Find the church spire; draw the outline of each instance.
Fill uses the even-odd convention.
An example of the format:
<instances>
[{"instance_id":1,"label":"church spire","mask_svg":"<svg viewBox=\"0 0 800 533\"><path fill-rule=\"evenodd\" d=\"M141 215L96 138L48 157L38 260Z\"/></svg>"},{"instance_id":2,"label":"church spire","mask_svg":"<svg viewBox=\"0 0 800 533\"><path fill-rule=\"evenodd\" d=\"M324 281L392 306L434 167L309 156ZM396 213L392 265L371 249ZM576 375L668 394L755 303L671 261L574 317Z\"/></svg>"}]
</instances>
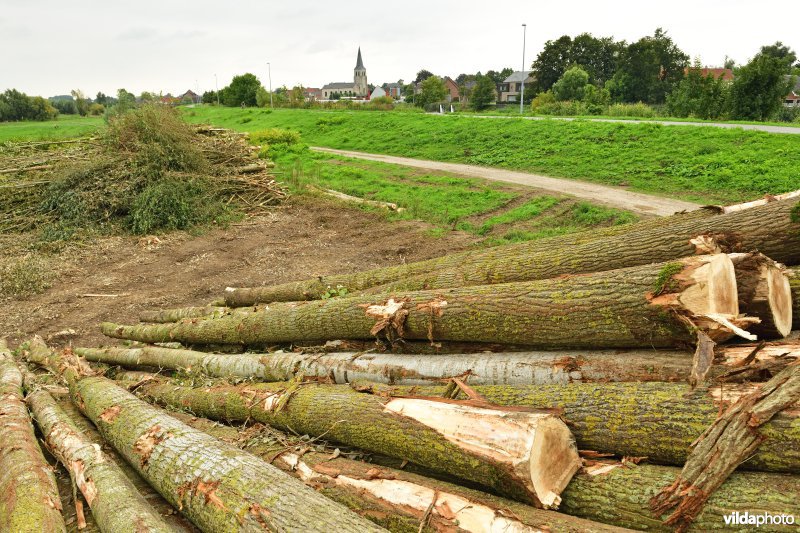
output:
<instances>
[{"instance_id":1,"label":"church spire","mask_svg":"<svg viewBox=\"0 0 800 533\"><path fill-rule=\"evenodd\" d=\"M362 59L360 47L358 48L357 63L355 69L365 69Z\"/></svg>"}]
</instances>

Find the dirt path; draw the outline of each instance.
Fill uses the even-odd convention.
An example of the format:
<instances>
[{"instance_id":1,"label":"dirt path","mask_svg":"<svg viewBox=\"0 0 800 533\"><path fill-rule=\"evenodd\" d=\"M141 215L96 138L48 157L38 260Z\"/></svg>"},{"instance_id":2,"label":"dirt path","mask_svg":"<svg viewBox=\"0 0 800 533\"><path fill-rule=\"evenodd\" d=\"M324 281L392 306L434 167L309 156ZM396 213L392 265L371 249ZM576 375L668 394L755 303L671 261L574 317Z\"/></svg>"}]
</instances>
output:
<instances>
[{"instance_id":1,"label":"dirt path","mask_svg":"<svg viewBox=\"0 0 800 533\"><path fill-rule=\"evenodd\" d=\"M437 113L429 113L442 116L454 116L474 118L503 119L548 120L574 121L578 120L585 121L612 123L635 124L656 124L668 126L709 127L728 129L739 129L777 134L789 134L800 135L800 127L788 126L780 126L757 124L722 123L708 122L674 121L666 120L652 120L648 119L642 120L599 118L592 118L528 116L521 117L511 115L507 116L491 115L442 114Z\"/></svg>"},{"instance_id":2,"label":"dirt path","mask_svg":"<svg viewBox=\"0 0 800 533\"><path fill-rule=\"evenodd\" d=\"M312 150L355 158L389 163L418 168L455 173L460 175L513 183L530 186L560 194L567 194L599 204L647 215L667 216L679 211L699 209L699 204L624 190L619 188L594 184L570 179L561 179L523 172L503 169L463 164L423 160L319 147L312 147Z\"/></svg>"},{"instance_id":3,"label":"dirt path","mask_svg":"<svg viewBox=\"0 0 800 533\"><path fill-rule=\"evenodd\" d=\"M115 343L99 334L99 325L103 320L135 324L141 311L206 304L222 296L226 286L259 286L336 273L343 273L425 259L465 249L481 238L462 232L450 232L436 239L425 234L432 226L416 221L389 221L380 214L367 212L325 199L303 197L291 199L285 206L272 210L270 216L254 218L225 229L215 229L198 236L178 232L159 237L160 243L151 238L111 237L97 239L86 247L63 252L52 261L59 271L59 277L50 289L41 294L17 301L5 299L0 317L0 338L7 336L13 345L35 334L43 336L55 345L95 345Z\"/></svg>"}]
</instances>

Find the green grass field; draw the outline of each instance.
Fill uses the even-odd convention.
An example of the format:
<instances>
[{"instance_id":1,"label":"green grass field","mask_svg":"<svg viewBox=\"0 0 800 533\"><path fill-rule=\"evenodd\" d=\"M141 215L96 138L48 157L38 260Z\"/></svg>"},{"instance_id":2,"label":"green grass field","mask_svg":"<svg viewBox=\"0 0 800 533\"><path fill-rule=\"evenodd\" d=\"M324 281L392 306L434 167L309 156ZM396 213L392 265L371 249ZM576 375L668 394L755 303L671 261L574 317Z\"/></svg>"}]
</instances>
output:
<instances>
[{"instance_id":1,"label":"green grass field","mask_svg":"<svg viewBox=\"0 0 800 533\"><path fill-rule=\"evenodd\" d=\"M25 141L58 140L87 135L92 133L104 124L102 117L90 117L68 116L61 115L57 120L38 122L29 121L17 122L0 122L0 142L11 141Z\"/></svg>"},{"instance_id":2,"label":"green grass field","mask_svg":"<svg viewBox=\"0 0 800 533\"><path fill-rule=\"evenodd\" d=\"M800 136L708 127L671 127L651 124L548 120L494 120L452 116L445 117L407 113L389 112L245 109L204 107L187 110L185 117L191 122L205 122L242 131L255 131L271 127L292 129L301 133L305 142L313 145L444 161L510 168L625 187L634 190L700 202L729 203L800 188Z\"/></svg>"}]
</instances>

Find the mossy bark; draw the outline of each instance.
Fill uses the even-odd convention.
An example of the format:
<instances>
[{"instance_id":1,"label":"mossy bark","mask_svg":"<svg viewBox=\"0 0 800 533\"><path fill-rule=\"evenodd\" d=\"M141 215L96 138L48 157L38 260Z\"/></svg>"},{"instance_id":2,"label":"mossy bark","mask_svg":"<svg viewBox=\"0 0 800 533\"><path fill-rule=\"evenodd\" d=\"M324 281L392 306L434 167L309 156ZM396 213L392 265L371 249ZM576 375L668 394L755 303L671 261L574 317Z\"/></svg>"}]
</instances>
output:
<instances>
[{"instance_id":1,"label":"mossy bark","mask_svg":"<svg viewBox=\"0 0 800 533\"><path fill-rule=\"evenodd\" d=\"M55 355L40 348L27 351L29 360L61 370L67 379L73 400L81 410L97 427L102 436L166 499L201 529L211 531L379 531L373 524L320 495L276 468L238 449L191 428L137 398L106 378L82 375L81 362L69 354Z\"/></svg>"},{"instance_id":2,"label":"mossy bark","mask_svg":"<svg viewBox=\"0 0 800 533\"><path fill-rule=\"evenodd\" d=\"M702 256L665 264L650 265L599 273L538 281L403 293L388 301L372 296L359 296L316 301L275 304L266 309L246 315L171 324L125 326L108 323L102 325L103 333L112 337L153 343L177 341L187 344L254 344L343 339L363 339L378 335L391 338L510 343L548 349L573 348L667 348L684 346L694 342L694 334L680 315L689 314L677 297L692 287L702 286L688 274L711 262L730 261L724 256ZM679 269L664 280L663 271L677 264ZM725 336L714 340L724 340L732 335L720 330ZM658 302L654 301L654 292L659 295ZM668 293L674 293L675 298L667 298Z\"/></svg>"},{"instance_id":3,"label":"mossy bark","mask_svg":"<svg viewBox=\"0 0 800 533\"><path fill-rule=\"evenodd\" d=\"M102 531L139 533L150 532L169 532L174 531L139 493L119 468L104 455L98 444L89 440L72 423L48 392L40 390L29 394L26 400L50 450L67 469L71 477L91 509L93 517Z\"/></svg>"},{"instance_id":4,"label":"mossy bark","mask_svg":"<svg viewBox=\"0 0 800 533\"><path fill-rule=\"evenodd\" d=\"M45 459L40 448L23 398L22 375L4 341L0 339L0 530L17 533L64 532L66 527L60 511L61 503L52 469Z\"/></svg>"},{"instance_id":5,"label":"mossy bark","mask_svg":"<svg viewBox=\"0 0 800 533\"><path fill-rule=\"evenodd\" d=\"M475 390L490 401L499 405L562 409L580 448L612 453L621 456L647 456L652 462L670 465L683 465L690 450L690 446L716 418L720 409L720 394L727 400L746 387L732 385L692 391L687 384L654 383L575 383L568 385L506 386L474 386ZM296 431L313 435L326 434L329 438L364 449L384 448L375 452L414 461L434 469L437 459L411 458L405 449L398 448L395 437L373 428L362 419L362 412L368 412L384 401L369 394L358 393L344 385L302 385L288 404L293 409L272 413L265 410L260 399L287 388L288 384L254 384L193 389L165 381L145 383L136 390L147 399L214 419L234 421L257 420L285 430L289 425ZM800 473L800 411L788 408L759 429L766 438L752 458L742 464L743 469ZM375 391L382 396L418 394L424 396L442 396L446 386L420 387L393 387L373 385ZM461 472L468 465L456 467L453 473L465 477Z\"/></svg>"},{"instance_id":6,"label":"mossy bark","mask_svg":"<svg viewBox=\"0 0 800 533\"><path fill-rule=\"evenodd\" d=\"M790 220L790 212L797 203L797 199L787 199L715 216L701 217L669 217L642 228L598 239L579 240L561 245L551 240L499 247L480 253L470 252L422 262L345 275L332 276L275 286L244 289L231 289L226 292L226 303L231 306L242 306L260 302L293 301L321 298L327 287L341 285L353 292L371 289L373 293L388 294L404 291L491 284L552 278L560 275L594 272L647 264L697 254L698 246L689 241L699 237L711 237L719 252L746 252L756 249L778 261L789 264L800 263L800 223Z\"/></svg>"},{"instance_id":7,"label":"mossy bark","mask_svg":"<svg viewBox=\"0 0 800 533\"><path fill-rule=\"evenodd\" d=\"M800 267L794 267L790 269L793 275L789 279L792 292L793 327L793 330L800 330Z\"/></svg>"},{"instance_id":8,"label":"mossy bark","mask_svg":"<svg viewBox=\"0 0 800 533\"><path fill-rule=\"evenodd\" d=\"M511 449L519 439L524 440L530 414L509 412L481 413L482 417L471 421L473 425L482 425L490 434L493 429L504 436L502 446L506 447L505 457L497 457L492 442L472 439L483 444L476 448L452 436L445 427L449 423L442 420L437 428L417 419L405 409L395 410L393 400L356 392L348 387L306 383L301 385L284 383L194 388L178 386L170 382L157 380L144 383L135 390L143 399L182 409L212 419L232 421L258 421L281 430L325 437L351 446L413 462L433 470L475 482L521 501L534 502L543 496L531 488L530 479L534 472L522 472L512 467L514 456ZM572 443L556 441L554 433L551 449L554 459L569 452ZM438 401L419 399L429 410L436 410ZM562 464L553 462L552 468L556 471ZM508 420L515 429L504 429ZM571 461L564 468L573 468Z\"/></svg>"},{"instance_id":9,"label":"mossy bark","mask_svg":"<svg viewBox=\"0 0 800 533\"><path fill-rule=\"evenodd\" d=\"M600 522L612 523L622 527L650 531L674 531L663 523L664 516L654 516L649 507L649 500L664 486L672 483L679 472L678 468L643 464L637 466L617 467L608 472L591 474L583 473L576 475L564 493L560 511L569 514ZM794 475L753 472L736 472L713 494L689 530L701 532L714 531L732 531L749 532L754 530L752 526L726 526L724 517L735 512L755 514L769 513L777 515L786 514L800 516L800 478ZM796 531L796 525L780 527L770 526L769 531Z\"/></svg>"},{"instance_id":10,"label":"mossy bark","mask_svg":"<svg viewBox=\"0 0 800 533\"><path fill-rule=\"evenodd\" d=\"M206 306L204 307L189 307L163 310L159 311L146 311L140 314L139 320L143 322L162 323L176 322L185 319L198 318L216 316L221 316L228 312L228 308L217 306Z\"/></svg>"},{"instance_id":11,"label":"mossy bark","mask_svg":"<svg viewBox=\"0 0 800 533\"><path fill-rule=\"evenodd\" d=\"M270 429L251 433L252 438L243 440L241 430L206 419L177 414L185 423L227 442L238 445L308 483L330 498L349 507L363 516L393 532L417 532L427 509L434 502L424 531L447 531L456 527L461 531L516 531L541 530L557 532L601 532L622 531L618 528L534 507L480 491L397 469L345 458L341 456L333 458L330 453L307 451L307 442Z\"/></svg>"},{"instance_id":12,"label":"mossy bark","mask_svg":"<svg viewBox=\"0 0 800 533\"><path fill-rule=\"evenodd\" d=\"M168 502L121 457L102 437L94 425L80 411L72 401L68 393L51 393L58 406L66 416L71 424L75 427L91 442L100 446L103 452L122 472L133 485L138 493L147 501L173 530L188 533L195 533L199 531L190 521L181 514L175 512L175 508Z\"/></svg>"}]
</instances>

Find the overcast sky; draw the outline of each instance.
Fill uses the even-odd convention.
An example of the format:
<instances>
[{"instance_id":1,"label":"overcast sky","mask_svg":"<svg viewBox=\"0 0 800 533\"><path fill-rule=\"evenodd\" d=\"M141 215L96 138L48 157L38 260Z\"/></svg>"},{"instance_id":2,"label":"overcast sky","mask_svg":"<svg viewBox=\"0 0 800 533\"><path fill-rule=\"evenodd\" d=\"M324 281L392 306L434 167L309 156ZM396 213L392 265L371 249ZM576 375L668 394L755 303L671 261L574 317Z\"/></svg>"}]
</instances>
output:
<instances>
[{"instance_id":1,"label":"overcast sky","mask_svg":"<svg viewBox=\"0 0 800 533\"><path fill-rule=\"evenodd\" d=\"M578 0L549 2L510 0L499 2L463 0L333 1L176 1L0 0L0 91L12 86L29 94L51 96L79 88L91 96L100 91L113 95L120 86L137 94L144 90L176 93L214 89L216 73L221 88L237 73L252 72L267 86L267 61L271 63L273 87L300 84L314 88L333 81L351 81L357 49L360 44L370 84L413 79L418 69L425 68L437 74L453 76L509 66L519 70L522 63L522 22L527 23L526 64L530 64L547 40L583 32L633 41L662 26L685 52L710 66L720 66L727 55L743 63L763 45L779 40L800 51L800 13L794 3L782 1L697 0L600 2Z\"/></svg>"}]
</instances>

